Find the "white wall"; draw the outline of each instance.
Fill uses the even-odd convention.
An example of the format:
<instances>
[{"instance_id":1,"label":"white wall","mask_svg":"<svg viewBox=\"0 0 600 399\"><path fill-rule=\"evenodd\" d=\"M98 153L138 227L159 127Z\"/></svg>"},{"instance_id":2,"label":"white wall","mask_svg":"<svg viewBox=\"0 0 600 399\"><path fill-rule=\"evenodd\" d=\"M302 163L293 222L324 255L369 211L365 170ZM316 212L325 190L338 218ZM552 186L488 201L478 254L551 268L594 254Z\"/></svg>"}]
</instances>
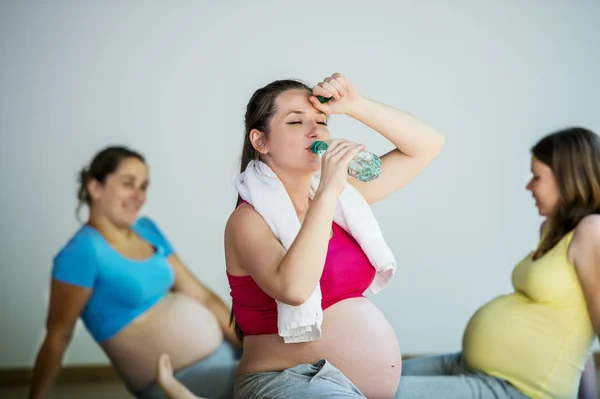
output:
<instances>
[{"instance_id":1,"label":"white wall","mask_svg":"<svg viewBox=\"0 0 600 399\"><path fill-rule=\"evenodd\" d=\"M2 213L0 249L0 367L31 365L43 336L51 258L79 226L74 216L77 172L101 146L126 143L143 152L150 162L152 185L145 212L158 220L192 270L220 294L229 300L222 250L222 230L236 198L233 183L242 141L244 108L253 90L277 78L297 77L314 84L335 71L346 73L364 95L406 109L439 129L447 138L443 153L417 180L373 209L400 265L395 281L373 300L392 322L405 354L459 350L463 328L473 311L491 297L510 290L510 269L536 242L540 220L524 187L529 176L529 147L544 133L576 123L600 131L599 25L600 3L591 1L472 2L366 1L273 3L157 2L153 5L80 2L46 4L0 3L0 166ZM391 146L377 134L343 117L333 117L331 127L334 135L364 142L375 152L387 151ZM106 363L106 359L81 325L66 356L66 364Z\"/></svg>"}]
</instances>

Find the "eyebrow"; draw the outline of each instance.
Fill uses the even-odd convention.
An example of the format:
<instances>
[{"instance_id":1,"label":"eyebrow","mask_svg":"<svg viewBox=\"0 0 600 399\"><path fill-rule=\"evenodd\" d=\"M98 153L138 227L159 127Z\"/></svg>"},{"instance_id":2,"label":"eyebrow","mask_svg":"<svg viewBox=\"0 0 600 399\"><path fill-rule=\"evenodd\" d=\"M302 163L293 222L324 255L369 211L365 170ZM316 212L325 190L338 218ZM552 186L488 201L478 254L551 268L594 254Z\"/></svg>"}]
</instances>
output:
<instances>
[{"instance_id":1,"label":"eyebrow","mask_svg":"<svg viewBox=\"0 0 600 399\"><path fill-rule=\"evenodd\" d=\"M131 180L135 180L136 178L137 177L131 174L124 174L120 176L123 179ZM147 180L143 183L148 184L149 184L149 180Z\"/></svg>"},{"instance_id":2,"label":"eyebrow","mask_svg":"<svg viewBox=\"0 0 600 399\"><path fill-rule=\"evenodd\" d=\"M286 117L290 115L291 114L297 114L302 115L306 113L303 111L297 110L293 110L287 113L289 114L286 114ZM319 111L318 114L324 116L326 116L326 114L322 112Z\"/></svg>"}]
</instances>

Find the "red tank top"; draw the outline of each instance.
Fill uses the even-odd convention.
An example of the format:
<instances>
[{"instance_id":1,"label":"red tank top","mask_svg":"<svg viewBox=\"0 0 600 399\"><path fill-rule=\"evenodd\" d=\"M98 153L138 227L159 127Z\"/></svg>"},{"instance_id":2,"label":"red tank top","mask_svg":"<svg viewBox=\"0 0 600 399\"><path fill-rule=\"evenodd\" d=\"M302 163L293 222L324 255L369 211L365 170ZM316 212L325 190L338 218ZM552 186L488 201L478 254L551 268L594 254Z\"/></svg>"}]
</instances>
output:
<instances>
[{"instance_id":1,"label":"red tank top","mask_svg":"<svg viewBox=\"0 0 600 399\"><path fill-rule=\"evenodd\" d=\"M368 288L374 279L376 271L355 239L334 222L332 226L334 235L330 239L324 267L320 282L320 286L322 294L322 305L323 311L338 302L350 298L361 297ZM233 276L227 273L232 301L232 309L237 323L245 335L278 334L277 319L277 306L275 300L262 291L250 275L246 276Z\"/></svg>"}]
</instances>

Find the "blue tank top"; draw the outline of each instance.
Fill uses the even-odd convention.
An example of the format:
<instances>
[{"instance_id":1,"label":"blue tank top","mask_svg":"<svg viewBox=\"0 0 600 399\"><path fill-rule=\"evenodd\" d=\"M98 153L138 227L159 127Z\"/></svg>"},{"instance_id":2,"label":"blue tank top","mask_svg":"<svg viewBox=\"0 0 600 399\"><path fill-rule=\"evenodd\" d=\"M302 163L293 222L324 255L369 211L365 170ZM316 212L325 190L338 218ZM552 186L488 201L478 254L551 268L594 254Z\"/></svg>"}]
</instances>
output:
<instances>
[{"instance_id":1,"label":"blue tank top","mask_svg":"<svg viewBox=\"0 0 600 399\"><path fill-rule=\"evenodd\" d=\"M146 217L141 217L131 229L155 248L154 254L146 260L134 260L126 258L111 247L98 230L88 225L83 225L53 259L52 278L61 282L92 289L92 294L81 315L82 321L94 339L99 343L111 338L136 318L166 296L174 283L174 273L167 259L174 252L173 248L154 222Z\"/></svg>"}]
</instances>

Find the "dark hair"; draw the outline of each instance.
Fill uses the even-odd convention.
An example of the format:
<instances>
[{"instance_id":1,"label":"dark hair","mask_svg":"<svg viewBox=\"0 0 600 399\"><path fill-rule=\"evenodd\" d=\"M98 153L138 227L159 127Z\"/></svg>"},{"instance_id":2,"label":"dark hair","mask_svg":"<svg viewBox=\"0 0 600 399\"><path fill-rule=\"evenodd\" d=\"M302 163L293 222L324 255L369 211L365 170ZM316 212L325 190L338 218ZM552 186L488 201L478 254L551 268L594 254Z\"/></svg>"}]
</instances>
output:
<instances>
[{"instance_id":1,"label":"dark hair","mask_svg":"<svg viewBox=\"0 0 600 399\"><path fill-rule=\"evenodd\" d=\"M266 140L270 132L270 123L277 110L276 105L276 101L279 95L289 90L305 90L312 94L312 89L304 83L298 80L287 79L285 80L277 80L255 91L248 103L246 108L245 119L245 131L244 140L240 164L240 173L244 172L251 160L259 160L260 153L254 147L250 139L250 132L255 129L263 133ZM237 205L241 204L241 197L238 195Z\"/></svg>"},{"instance_id":2,"label":"dark hair","mask_svg":"<svg viewBox=\"0 0 600 399\"><path fill-rule=\"evenodd\" d=\"M277 113L276 101L279 95L289 90L305 90L309 93L312 93L312 88L299 80L287 79L285 80L277 80L255 91L247 104L245 116L245 133L240 165L240 173L244 172L251 160L259 160L260 153L254 147L250 139L250 132L255 129L263 133L265 140L270 132L270 124L273 117ZM241 329L234 319L233 309L230 315L230 324L235 323L234 327L237 338L242 341L244 336ZM238 195L236 207L242 202L242 198Z\"/></svg>"},{"instance_id":3,"label":"dark hair","mask_svg":"<svg viewBox=\"0 0 600 399\"><path fill-rule=\"evenodd\" d=\"M91 206L91 199L87 187L90 180L95 180L103 184L107 176L115 172L119 167L124 159L135 158L145 163L144 157L137 152L122 146L111 146L105 148L97 153L93 158L88 167L81 168L78 179L79 187L77 194L77 198L79 202L76 211L76 215L79 220L79 212L83 204Z\"/></svg>"},{"instance_id":4,"label":"dark hair","mask_svg":"<svg viewBox=\"0 0 600 399\"><path fill-rule=\"evenodd\" d=\"M579 127L572 127L548 135L543 138L531 149L532 155L551 169L556 180L560 193L560 199L557 207L548 219L540 244L534 254L535 260L550 250L586 216L600 213L600 138L592 131Z\"/></svg>"}]
</instances>

